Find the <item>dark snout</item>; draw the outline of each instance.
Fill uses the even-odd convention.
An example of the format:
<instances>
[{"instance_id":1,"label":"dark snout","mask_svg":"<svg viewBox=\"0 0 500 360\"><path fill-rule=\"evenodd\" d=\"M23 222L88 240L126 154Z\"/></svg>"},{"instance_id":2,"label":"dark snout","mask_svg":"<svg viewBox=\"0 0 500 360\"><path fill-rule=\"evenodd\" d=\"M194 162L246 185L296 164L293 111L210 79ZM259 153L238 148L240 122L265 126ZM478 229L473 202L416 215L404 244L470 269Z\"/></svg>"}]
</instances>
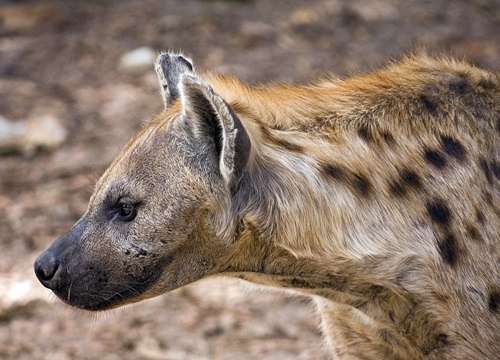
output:
<instances>
[{"instance_id":1,"label":"dark snout","mask_svg":"<svg viewBox=\"0 0 500 360\"><path fill-rule=\"evenodd\" d=\"M52 290L56 295L65 300L71 284L71 278L68 270L70 267L74 269L81 260L82 254L79 253L82 233L85 226L85 221L80 221L67 233L57 240L37 258L34 264L34 270L37 277L42 285Z\"/></svg>"},{"instance_id":2,"label":"dark snout","mask_svg":"<svg viewBox=\"0 0 500 360\"><path fill-rule=\"evenodd\" d=\"M48 249L40 255L36 260L34 266L35 273L40 283L51 290L57 288L59 283L61 270L59 261L56 255L52 249Z\"/></svg>"}]
</instances>

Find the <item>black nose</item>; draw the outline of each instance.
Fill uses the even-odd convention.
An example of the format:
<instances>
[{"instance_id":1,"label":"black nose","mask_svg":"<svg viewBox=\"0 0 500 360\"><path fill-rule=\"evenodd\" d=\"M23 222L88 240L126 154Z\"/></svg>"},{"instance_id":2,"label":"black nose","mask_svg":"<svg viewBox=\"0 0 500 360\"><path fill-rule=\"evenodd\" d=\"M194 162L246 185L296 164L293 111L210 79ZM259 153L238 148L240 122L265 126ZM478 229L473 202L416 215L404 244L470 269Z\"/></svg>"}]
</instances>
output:
<instances>
[{"instance_id":1,"label":"black nose","mask_svg":"<svg viewBox=\"0 0 500 360\"><path fill-rule=\"evenodd\" d=\"M55 257L50 251L46 251L37 258L34 264L34 270L37 277L42 284L46 287L50 289L54 289L57 285L59 276L57 275L60 267L59 262Z\"/></svg>"}]
</instances>

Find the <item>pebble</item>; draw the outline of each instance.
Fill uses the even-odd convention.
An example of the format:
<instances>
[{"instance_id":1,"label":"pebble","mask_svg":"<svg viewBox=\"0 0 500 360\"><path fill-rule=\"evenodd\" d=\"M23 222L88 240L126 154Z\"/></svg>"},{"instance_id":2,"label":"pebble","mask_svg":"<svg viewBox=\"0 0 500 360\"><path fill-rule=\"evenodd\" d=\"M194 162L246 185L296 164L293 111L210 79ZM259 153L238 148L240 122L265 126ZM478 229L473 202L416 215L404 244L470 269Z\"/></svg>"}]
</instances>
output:
<instances>
[{"instance_id":1,"label":"pebble","mask_svg":"<svg viewBox=\"0 0 500 360\"><path fill-rule=\"evenodd\" d=\"M38 283L31 271L31 269L25 270L16 269L16 271L12 271L9 273L0 273L0 292L2 296L0 300L0 317L11 309L17 307L23 306L34 300L50 301L53 296L50 292Z\"/></svg>"},{"instance_id":2,"label":"pebble","mask_svg":"<svg viewBox=\"0 0 500 360\"><path fill-rule=\"evenodd\" d=\"M47 150L52 150L60 146L67 139L67 131L62 125L59 119L52 115L47 114L39 116L33 117L26 120L18 121L11 121L0 115L0 153L21 153L27 155L31 155L40 149Z\"/></svg>"},{"instance_id":3,"label":"pebble","mask_svg":"<svg viewBox=\"0 0 500 360\"><path fill-rule=\"evenodd\" d=\"M146 47L140 47L134 50L128 52L122 55L120 59L120 68L126 71L133 72L140 72L146 70L153 69L153 65L158 54L152 48L144 46Z\"/></svg>"}]
</instances>

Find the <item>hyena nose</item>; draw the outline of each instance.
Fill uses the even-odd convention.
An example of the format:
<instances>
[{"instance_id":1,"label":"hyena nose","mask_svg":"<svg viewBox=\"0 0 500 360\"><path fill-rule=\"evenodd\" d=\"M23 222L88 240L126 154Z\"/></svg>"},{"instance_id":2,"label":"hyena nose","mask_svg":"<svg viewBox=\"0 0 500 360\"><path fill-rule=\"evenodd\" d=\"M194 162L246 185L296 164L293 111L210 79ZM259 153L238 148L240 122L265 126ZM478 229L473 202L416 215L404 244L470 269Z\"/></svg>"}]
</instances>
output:
<instances>
[{"instance_id":1,"label":"hyena nose","mask_svg":"<svg viewBox=\"0 0 500 360\"><path fill-rule=\"evenodd\" d=\"M34 270L37 277L42 284L46 287L50 289L54 289L57 285L59 276L57 276L60 266L59 262L51 252L46 251L36 259L34 266Z\"/></svg>"}]
</instances>

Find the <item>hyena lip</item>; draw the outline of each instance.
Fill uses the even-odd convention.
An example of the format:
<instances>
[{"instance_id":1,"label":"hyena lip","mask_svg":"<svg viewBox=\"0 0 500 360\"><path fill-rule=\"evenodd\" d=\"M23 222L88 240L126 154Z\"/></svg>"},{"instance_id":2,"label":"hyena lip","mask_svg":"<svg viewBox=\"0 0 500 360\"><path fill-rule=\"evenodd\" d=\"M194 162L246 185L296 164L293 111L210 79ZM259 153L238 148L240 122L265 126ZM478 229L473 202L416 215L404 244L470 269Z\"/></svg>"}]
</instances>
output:
<instances>
[{"instance_id":1,"label":"hyena lip","mask_svg":"<svg viewBox=\"0 0 500 360\"><path fill-rule=\"evenodd\" d=\"M95 303L76 304L65 301L67 304L80 309L93 312L110 310L122 306L135 302L139 301L139 299L135 301L131 300L133 298L126 297L122 294L116 294L116 295L108 299Z\"/></svg>"},{"instance_id":2,"label":"hyena lip","mask_svg":"<svg viewBox=\"0 0 500 360\"><path fill-rule=\"evenodd\" d=\"M90 311L99 311L108 310L122 306L139 301L144 293L155 281L159 277L155 274L151 274L139 282L135 282L131 285L126 283L110 287L103 286L101 291L97 291L93 293L86 291L82 291L80 292L75 289L70 289L66 291L53 290L56 296L65 303L71 306ZM103 294L110 294L111 296L107 297Z\"/></svg>"},{"instance_id":3,"label":"hyena lip","mask_svg":"<svg viewBox=\"0 0 500 360\"><path fill-rule=\"evenodd\" d=\"M93 311L97 311L108 310L129 304L137 302L144 298L144 294L153 286L160 277L164 270L174 259L170 256L166 256L154 271L138 280L119 282L112 282L95 283L92 287L89 283L80 284L80 288L73 283L62 288L60 287L52 290L57 297L67 304L84 310ZM89 293L89 288L98 289Z\"/></svg>"}]
</instances>

